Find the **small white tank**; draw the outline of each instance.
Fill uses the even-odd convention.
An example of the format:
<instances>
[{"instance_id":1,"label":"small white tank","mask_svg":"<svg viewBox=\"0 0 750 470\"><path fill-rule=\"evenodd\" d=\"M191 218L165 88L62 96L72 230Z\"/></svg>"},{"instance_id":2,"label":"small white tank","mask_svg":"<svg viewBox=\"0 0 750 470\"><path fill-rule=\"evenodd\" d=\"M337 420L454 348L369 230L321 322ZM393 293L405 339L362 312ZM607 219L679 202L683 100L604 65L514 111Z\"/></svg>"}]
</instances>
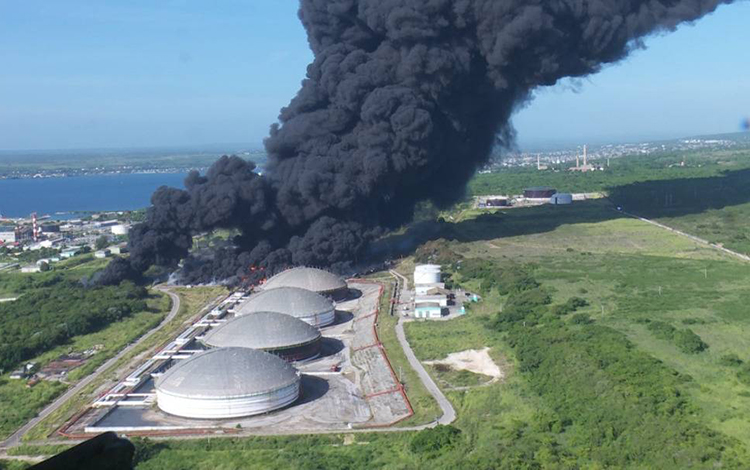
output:
<instances>
[{"instance_id":1,"label":"small white tank","mask_svg":"<svg viewBox=\"0 0 750 470\"><path fill-rule=\"evenodd\" d=\"M414 274L414 284L436 284L441 282L441 269L440 265L419 265L415 267Z\"/></svg>"}]
</instances>

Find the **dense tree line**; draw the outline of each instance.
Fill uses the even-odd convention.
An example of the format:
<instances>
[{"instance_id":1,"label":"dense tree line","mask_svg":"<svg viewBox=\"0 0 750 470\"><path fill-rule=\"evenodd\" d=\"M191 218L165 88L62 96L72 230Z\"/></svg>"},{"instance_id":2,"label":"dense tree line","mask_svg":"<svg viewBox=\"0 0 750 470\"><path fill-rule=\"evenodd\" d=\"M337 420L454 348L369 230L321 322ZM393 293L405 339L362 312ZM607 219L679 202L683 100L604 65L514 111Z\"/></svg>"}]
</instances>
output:
<instances>
[{"instance_id":1,"label":"dense tree line","mask_svg":"<svg viewBox=\"0 0 750 470\"><path fill-rule=\"evenodd\" d=\"M146 310L147 289L126 281L118 286L89 288L82 287L80 283L57 276L46 276L39 281L27 281L34 283L36 288L32 290L25 286L25 293L17 301L0 304L0 369L8 369L43 352L65 343L69 338L98 330L135 312Z\"/></svg>"},{"instance_id":2,"label":"dense tree line","mask_svg":"<svg viewBox=\"0 0 750 470\"><path fill-rule=\"evenodd\" d=\"M577 313L566 320L566 315L586 306L586 300L575 297L560 305L552 305L551 295L534 279L532 273L519 266L501 267L487 261L477 261L470 272L481 279L483 287L507 292L507 301L487 327L508 333L506 337L532 390L538 395L547 409L540 413L531 429L527 429L519 440L525 443L511 448L508 463L517 457L518 468L537 468L532 462L541 465L562 465L566 462L595 462L605 468L637 466L646 463L654 468L682 468L718 465L734 469L737 465L730 440L706 427L695 418L697 410L682 390L689 378L680 375L649 355L640 351L621 333L595 323L584 313ZM660 322L651 322L660 333L665 335L685 352L698 352L707 346L691 330L679 330ZM533 442L539 447L531 454L522 450ZM503 278L507 284L499 286ZM543 454L544 462L537 460Z\"/></svg>"}]
</instances>

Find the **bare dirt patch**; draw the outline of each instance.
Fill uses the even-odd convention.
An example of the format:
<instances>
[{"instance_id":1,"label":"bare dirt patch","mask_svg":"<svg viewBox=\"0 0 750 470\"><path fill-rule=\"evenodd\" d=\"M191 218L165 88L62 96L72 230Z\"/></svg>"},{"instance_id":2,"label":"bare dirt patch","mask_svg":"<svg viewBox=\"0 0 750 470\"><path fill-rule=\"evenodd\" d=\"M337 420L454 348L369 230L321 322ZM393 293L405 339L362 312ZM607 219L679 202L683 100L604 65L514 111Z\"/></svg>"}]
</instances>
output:
<instances>
[{"instance_id":1,"label":"bare dirt patch","mask_svg":"<svg viewBox=\"0 0 750 470\"><path fill-rule=\"evenodd\" d=\"M505 375L501 368L493 361L489 354L490 348L488 347L480 350L472 349L449 354L446 358L442 360L424 361L425 364L432 365L437 365L439 364L446 365L456 370L463 370L492 377L493 382L502 379Z\"/></svg>"}]
</instances>

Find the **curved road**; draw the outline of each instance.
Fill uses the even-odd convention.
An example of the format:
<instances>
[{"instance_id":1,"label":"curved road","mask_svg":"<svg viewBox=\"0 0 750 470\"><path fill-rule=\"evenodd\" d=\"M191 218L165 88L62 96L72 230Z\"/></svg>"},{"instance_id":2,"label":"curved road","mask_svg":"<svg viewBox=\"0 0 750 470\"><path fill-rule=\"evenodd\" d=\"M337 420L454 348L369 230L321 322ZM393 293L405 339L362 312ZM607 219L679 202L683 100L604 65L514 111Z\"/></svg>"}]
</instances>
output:
<instances>
[{"instance_id":1,"label":"curved road","mask_svg":"<svg viewBox=\"0 0 750 470\"><path fill-rule=\"evenodd\" d=\"M41 421L59 408L69 399L78 393L104 372L112 366L120 359L158 331L171 321L178 314L180 307L180 297L170 291L164 286L157 286L156 289L164 293L168 294L172 301L172 306L168 315L159 325L142 336L135 342L129 345L96 369L93 373L84 378L45 408L34 418L21 427L12 435L0 444L0 448L5 448L17 446L24 434Z\"/></svg>"},{"instance_id":2,"label":"curved road","mask_svg":"<svg viewBox=\"0 0 750 470\"><path fill-rule=\"evenodd\" d=\"M451 424L456 418L456 413L452 405L439 388L425 369L414 353L407 340L403 326L404 322L403 316L398 313L399 319L396 328L396 332L397 338L402 347L410 365L417 373L425 387L433 396L440 407L443 415L430 425L413 427L416 429L422 429L426 427L432 427L438 424ZM397 278L403 286L400 290L402 296L408 289L408 279L395 271L390 269L390 274Z\"/></svg>"}]
</instances>

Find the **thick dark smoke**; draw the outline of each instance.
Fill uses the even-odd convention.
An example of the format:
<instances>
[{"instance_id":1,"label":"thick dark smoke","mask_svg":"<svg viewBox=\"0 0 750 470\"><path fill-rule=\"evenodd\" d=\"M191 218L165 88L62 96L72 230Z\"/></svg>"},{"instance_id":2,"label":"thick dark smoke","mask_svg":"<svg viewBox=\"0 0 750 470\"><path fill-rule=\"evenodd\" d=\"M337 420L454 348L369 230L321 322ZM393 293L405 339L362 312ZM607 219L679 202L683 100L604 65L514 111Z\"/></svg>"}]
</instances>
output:
<instances>
[{"instance_id":1,"label":"thick dark smoke","mask_svg":"<svg viewBox=\"0 0 750 470\"><path fill-rule=\"evenodd\" d=\"M560 78L585 76L625 57L645 35L675 29L680 23L701 18L726 0L302 0L299 14L315 56L297 95L282 112L265 143L269 158L267 172L261 177L253 172L254 166L236 157L221 157L204 176L190 174L184 190L161 188L153 195L146 222L132 230L130 259L113 262L99 280L106 283L137 276L153 264L173 267L188 255L194 234L221 228L238 228L241 232L233 247L216 250L209 258L188 258L183 269L186 281L193 282L248 276L253 265L275 270L289 264L336 266L359 260L372 238L411 219L417 202L427 199L442 208L460 198L470 177L487 160L493 146L509 143L512 135L511 113L528 100L534 88L555 84Z\"/></svg>"}]
</instances>

